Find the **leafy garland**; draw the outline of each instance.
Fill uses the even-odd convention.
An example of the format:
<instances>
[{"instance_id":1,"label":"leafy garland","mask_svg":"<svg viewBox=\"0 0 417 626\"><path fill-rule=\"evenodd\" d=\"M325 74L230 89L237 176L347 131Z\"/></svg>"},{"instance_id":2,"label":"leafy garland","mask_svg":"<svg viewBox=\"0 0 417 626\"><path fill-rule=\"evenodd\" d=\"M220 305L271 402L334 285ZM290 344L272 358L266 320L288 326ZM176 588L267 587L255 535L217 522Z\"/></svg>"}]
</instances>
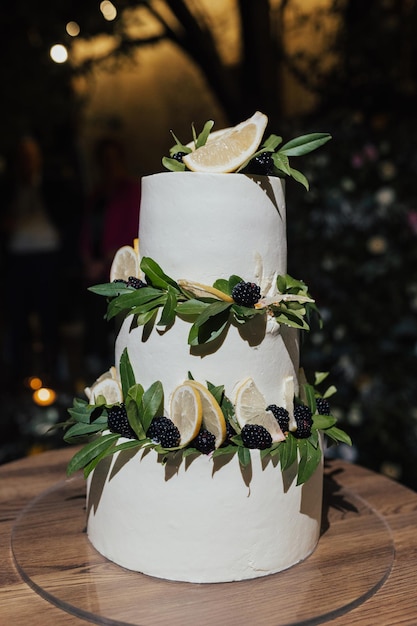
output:
<instances>
[{"instance_id":1,"label":"leafy garland","mask_svg":"<svg viewBox=\"0 0 417 626\"><path fill-rule=\"evenodd\" d=\"M143 257L140 266L146 280L146 285L138 289L128 286L123 280L93 286L88 289L95 293L109 298L107 316L109 320L120 314L124 317L132 313L138 326L145 326L149 329L155 324L166 329L174 323L176 316L191 323L187 344L194 346L211 343L227 331L231 324L243 325L256 316L271 316L279 323L303 330L309 330L311 316L315 313L320 320L319 312L304 283L287 275L277 277L276 283L278 294L270 298L261 299L254 308L236 304L231 296L234 286L244 279L234 274L228 279L219 279L210 287L185 281L177 282L165 274L161 267L149 257ZM159 309L161 314L157 320Z\"/></svg>"},{"instance_id":2,"label":"leafy garland","mask_svg":"<svg viewBox=\"0 0 417 626\"><path fill-rule=\"evenodd\" d=\"M306 155L329 141L332 136L328 133L310 133L293 139L282 145L283 138L274 134L268 137L257 151L238 168L237 172L251 173L252 161L263 153L270 153L273 165L271 171L267 174L279 177L291 177L301 184L308 190L310 185L304 174L290 166L289 157ZM162 162L165 168L171 171L186 171L187 168L183 161L173 157L179 154L188 154L206 144L215 121L210 120L206 122L201 132L197 135L194 125L192 125L193 147L188 144L184 144L171 132L176 143L170 149L170 157L163 157Z\"/></svg>"},{"instance_id":3,"label":"leafy garland","mask_svg":"<svg viewBox=\"0 0 417 626\"><path fill-rule=\"evenodd\" d=\"M129 423L137 438L117 443L121 436L117 433L107 432L108 428L107 422L108 412L112 405L106 404L104 396L100 396L96 405L90 405L84 400L75 397L72 407L69 411L70 417L62 426L66 429L64 440L69 443L76 443L94 436L92 440L73 456L67 468L68 476L82 468L86 478L102 459L119 451L146 448L154 449L158 454L159 461L164 464L170 455L174 455L179 462L189 456L202 454L191 445L181 448L166 449L145 436L154 417L163 415L164 394L161 382L157 381L146 390L136 382L126 348L120 359L120 372L123 395ZM299 403L305 402L313 414L313 424L310 437L300 440L291 432L287 433L285 441L274 443L270 448L260 451L262 460L267 457L279 459L282 471L290 467L299 458L297 478L297 485L303 484L310 478L319 464L322 456L319 433L324 433L333 442L343 442L351 446L351 440L347 434L336 426L336 419L331 415L321 415L317 413L316 398L329 398L335 391L334 387L329 387L322 396L313 385L302 383L300 397L294 400ZM234 406L225 394L223 385L216 386L207 381L207 387L219 404L225 419L236 434L230 437L223 446L212 452L213 457L238 454L239 462L243 468L251 465L250 450L244 446L240 435L241 429L236 419ZM314 385L320 384L327 377L327 373L317 373Z\"/></svg>"}]
</instances>

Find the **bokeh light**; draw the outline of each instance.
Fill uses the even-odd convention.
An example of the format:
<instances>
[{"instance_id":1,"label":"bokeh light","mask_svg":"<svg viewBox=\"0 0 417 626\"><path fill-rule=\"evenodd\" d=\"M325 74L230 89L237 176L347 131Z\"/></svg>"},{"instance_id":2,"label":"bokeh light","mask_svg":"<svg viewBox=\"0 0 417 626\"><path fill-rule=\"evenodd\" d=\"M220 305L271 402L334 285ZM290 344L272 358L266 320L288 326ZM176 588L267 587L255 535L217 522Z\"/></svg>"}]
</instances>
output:
<instances>
[{"instance_id":1,"label":"bokeh light","mask_svg":"<svg viewBox=\"0 0 417 626\"><path fill-rule=\"evenodd\" d=\"M32 397L34 402L39 406L49 406L55 402L56 398L56 392L52 389L44 387L41 387L34 392Z\"/></svg>"},{"instance_id":2,"label":"bokeh light","mask_svg":"<svg viewBox=\"0 0 417 626\"><path fill-rule=\"evenodd\" d=\"M117 16L117 10L113 3L108 0L103 0L100 4L100 10L102 13L104 18L108 21L113 21Z\"/></svg>"},{"instance_id":3,"label":"bokeh light","mask_svg":"<svg viewBox=\"0 0 417 626\"><path fill-rule=\"evenodd\" d=\"M80 31L80 27L78 23L74 21L71 21L66 24L66 31L71 37L75 37L79 35Z\"/></svg>"},{"instance_id":4,"label":"bokeh light","mask_svg":"<svg viewBox=\"0 0 417 626\"><path fill-rule=\"evenodd\" d=\"M54 44L50 49L50 55L52 60L56 63L63 63L67 61L68 57L68 53L67 49L64 45L60 44Z\"/></svg>"}]
</instances>

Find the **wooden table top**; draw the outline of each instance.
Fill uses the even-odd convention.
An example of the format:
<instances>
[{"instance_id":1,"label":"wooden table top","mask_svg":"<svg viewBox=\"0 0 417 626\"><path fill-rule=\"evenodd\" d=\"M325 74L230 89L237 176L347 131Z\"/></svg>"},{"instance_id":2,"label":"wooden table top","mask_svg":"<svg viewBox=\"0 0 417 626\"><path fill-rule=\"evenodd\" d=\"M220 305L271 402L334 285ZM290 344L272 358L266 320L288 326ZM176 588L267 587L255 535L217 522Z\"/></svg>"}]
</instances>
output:
<instances>
[{"instance_id":1,"label":"wooden table top","mask_svg":"<svg viewBox=\"0 0 417 626\"><path fill-rule=\"evenodd\" d=\"M417 494L393 481L358 466L339 461L327 461L325 474L333 476L339 485L353 493L386 527L394 548L393 564L385 581L369 598L342 615L324 622L333 626L380 626L417 625ZM65 479L65 467L75 450L69 446L59 450L47 452L0 466L0 626L40 626L48 623L59 626L86 624L87 621L59 608L36 593L22 579L15 565L11 547L11 533L17 517L22 510L32 499ZM347 548L345 564L342 560L337 570L341 579L349 586L348 568L352 566ZM275 626L276 622L264 609L261 602L258 609L259 623ZM233 615L223 614L224 624L234 624ZM253 620L240 623L256 626ZM235 583L229 583L231 594ZM207 625L214 621L207 619ZM318 624L323 622L315 621L310 623ZM222 625L218 620L213 622Z\"/></svg>"}]
</instances>

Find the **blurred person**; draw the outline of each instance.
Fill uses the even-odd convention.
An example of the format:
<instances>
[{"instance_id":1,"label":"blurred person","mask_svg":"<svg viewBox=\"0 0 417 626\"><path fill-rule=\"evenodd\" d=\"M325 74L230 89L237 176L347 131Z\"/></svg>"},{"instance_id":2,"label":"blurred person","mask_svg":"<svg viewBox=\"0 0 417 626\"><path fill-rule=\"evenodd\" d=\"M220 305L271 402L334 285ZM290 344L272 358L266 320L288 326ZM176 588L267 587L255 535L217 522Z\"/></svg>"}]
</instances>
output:
<instances>
[{"instance_id":1,"label":"blurred person","mask_svg":"<svg viewBox=\"0 0 417 626\"><path fill-rule=\"evenodd\" d=\"M133 241L138 235L140 198L141 194L140 179L132 179L127 170L123 145L114 137L104 137L98 140L94 148L94 156L98 172L98 180L87 200L82 227L81 242L81 255L83 263L85 285L84 330L84 350L87 361L87 375L97 375L112 365L114 360L114 351L112 329L108 322L104 320L106 304L104 299L87 291L87 287L109 281L110 267L116 251L123 245L133 245Z\"/></svg>"},{"instance_id":2,"label":"blurred person","mask_svg":"<svg viewBox=\"0 0 417 626\"><path fill-rule=\"evenodd\" d=\"M59 211L59 206L54 206L55 200L48 192L44 171L42 149L35 137L27 136L20 139L17 145L8 189L2 198L3 204L2 227L7 295L5 317L5 338L6 350L5 361L10 381L20 384L26 376L36 375L49 381L55 377L56 372L59 338L58 328L59 314L55 289L59 279L61 236L52 216Z\"/></svg>"}]
</instances>

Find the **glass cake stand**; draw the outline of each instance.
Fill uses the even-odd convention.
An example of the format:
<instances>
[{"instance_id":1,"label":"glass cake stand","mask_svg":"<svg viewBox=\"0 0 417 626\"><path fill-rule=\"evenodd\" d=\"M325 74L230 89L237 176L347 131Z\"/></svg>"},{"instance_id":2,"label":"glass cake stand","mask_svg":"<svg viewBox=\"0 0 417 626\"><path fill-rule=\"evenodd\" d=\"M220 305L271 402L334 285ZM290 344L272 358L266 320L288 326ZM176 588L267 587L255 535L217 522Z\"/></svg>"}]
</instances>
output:
<instances>
[{"instance_id":1,"label":"glass cake stand","mask_svg":"<svg viewBox=\"0 0 417 626\"><path fill-rule=\"evenodd\" d=\"M308 625L319 624L346 613L366 600L377 591L389 575L394 562L394 548L389 529L381 517L361 499L348 490L342 489L328 477L325 481L322 535L317 548L309 558L285 571L257 579L231 583L197 584L162 580L124 569L106 560L89 543L85 530L85 480L77 476L58 483L32 501L22 512L15 523L12 535L12 548L14 560L20 574L27 584L45 599L70 614L98 624L145 626L202 626L214 624L272 626Z\"/></svg>"}]
</instances>

